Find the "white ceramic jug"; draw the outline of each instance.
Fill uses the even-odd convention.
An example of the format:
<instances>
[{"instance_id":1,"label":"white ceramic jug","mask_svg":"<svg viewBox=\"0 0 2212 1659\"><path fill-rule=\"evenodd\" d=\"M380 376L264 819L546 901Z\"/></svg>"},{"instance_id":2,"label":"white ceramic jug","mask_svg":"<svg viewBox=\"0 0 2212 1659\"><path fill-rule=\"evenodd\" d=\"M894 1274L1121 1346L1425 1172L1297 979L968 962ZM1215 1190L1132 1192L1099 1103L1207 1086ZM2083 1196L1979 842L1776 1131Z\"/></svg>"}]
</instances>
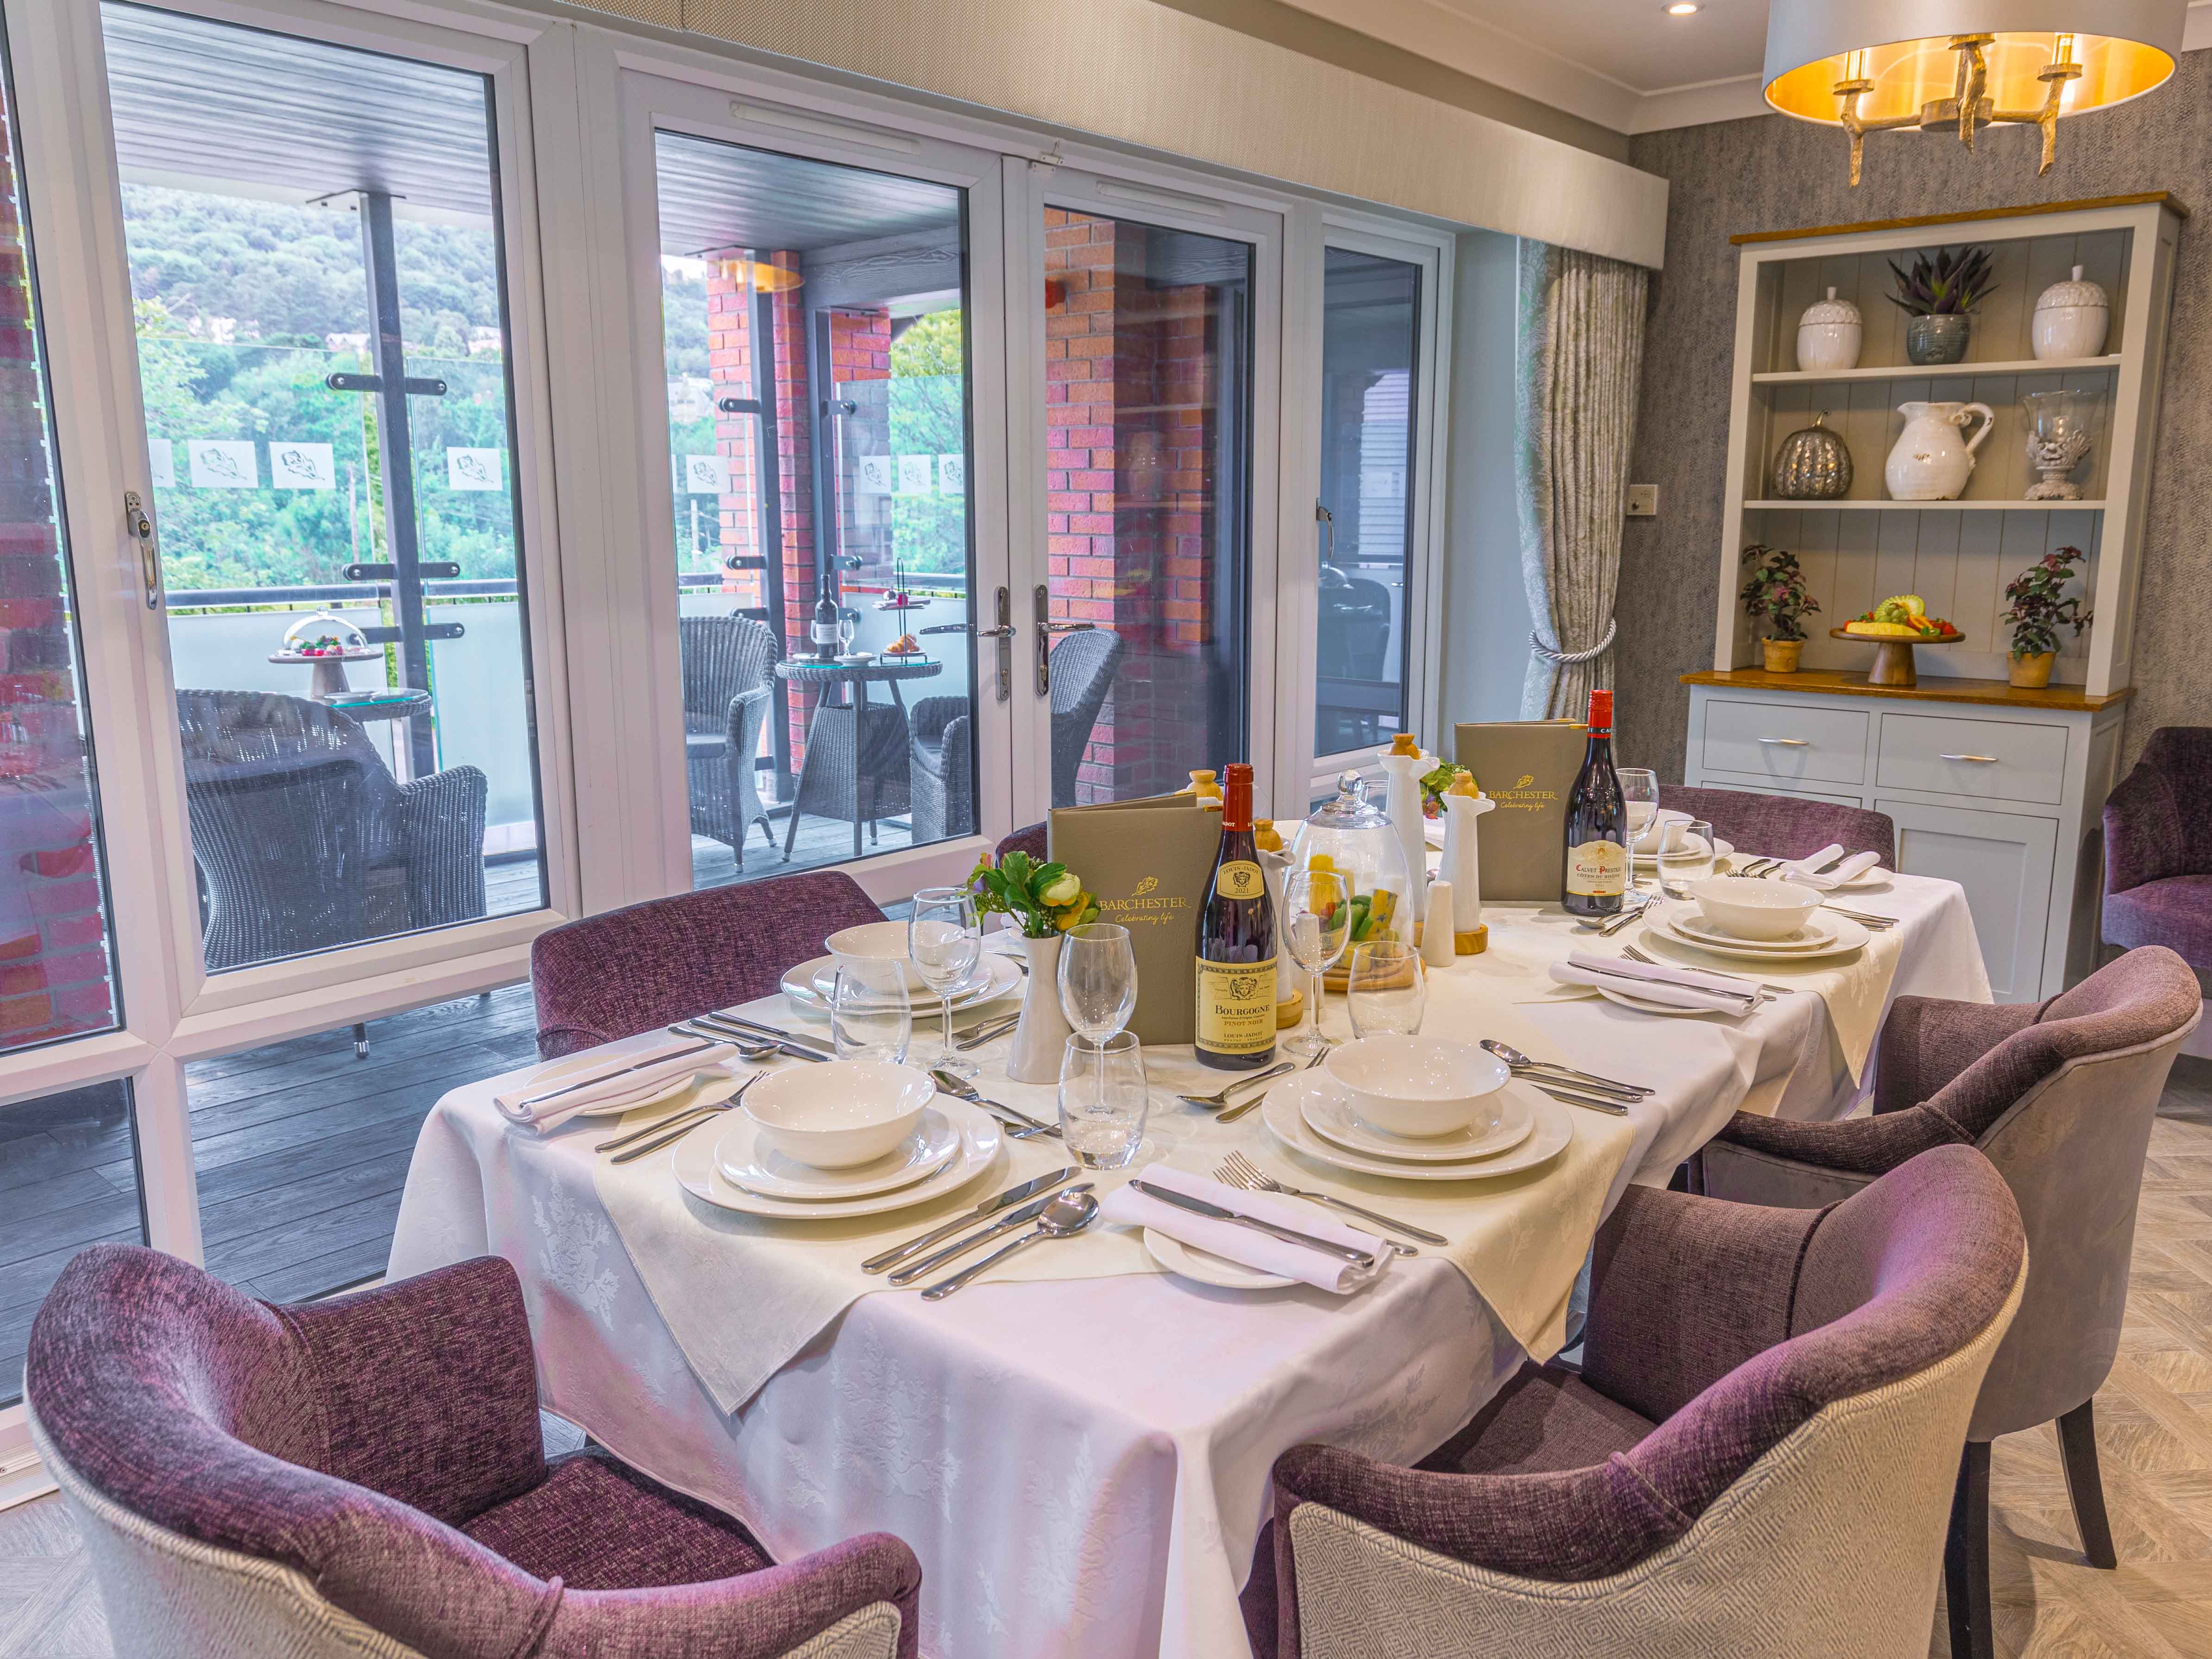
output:
<instances>
[{"instance_id":1,"label":"white ceramic jug","mask_svg":"<svg viewBox=\"0 0 2212 1659\"><path fill-rule=\"evenodd\" d=\"M1885 479L1891 499L1898 501L1940 501L1958 499L1975 467L1975 453L1994 426L1994 412L1982 403L1909 402L1898 406L1906 425L1886 461ZM1962 433L1971 416L1978 414L1982 421L1970 440Z\"/></svg>"}]
</instances>

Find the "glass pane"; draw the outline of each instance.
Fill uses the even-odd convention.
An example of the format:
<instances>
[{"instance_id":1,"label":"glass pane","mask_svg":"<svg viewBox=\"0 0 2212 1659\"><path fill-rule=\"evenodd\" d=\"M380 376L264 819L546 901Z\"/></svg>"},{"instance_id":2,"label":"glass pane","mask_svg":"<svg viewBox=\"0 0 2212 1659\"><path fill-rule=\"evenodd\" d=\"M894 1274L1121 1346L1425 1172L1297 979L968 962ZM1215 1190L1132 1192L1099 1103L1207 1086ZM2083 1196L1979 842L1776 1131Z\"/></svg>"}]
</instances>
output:
<instances>
[{"instance_id":1,"label":"glass pane","mask_svg":"<svg viewBox=\"0 0 2212 1659\"><path fill-rule=\"evenodd\" d=\"M112 1028L117 1024L98 815L54 467L45 363L16 159L11 88L0 76L0 1052ZM0 1388L13 1380L0 1351Z\"/></svg>"},{"instance_id":2,"label":"glass pane","mask_svg":"<svg viewBox=\"0 0 2212 1659\"><path fill-rule=\"evenodd\" d=\"M963 192L939 185L665 133L658 138L663 309L695 886L739 881L972 833L976 821L967 464L969 428Z\"/></svg>"},{"instance_id":3,"label":"glass pane","mask_svg":"<svg viewBox=\"0 0 2212 1659\"><path fill-rule=\"evenodd\" d=\"M145 1242L130 1085L119 1080L74 1089L0 1108L0 1409L18 1400L28 1329L40 1302L69 1259L87 1244Z\"/></svg>"},{"instance_id":4,"label":"glass pane","mask_svg":"<svg viewBox=\"0 0 2212 1659\"><path fill-rule=\"evenodd\" d=\"M1165 793L1187 784L1188 770L1246 757L1249 570L1251 247L1245 243L1051 208L1044 210L1046 253L1047 505L1051 614L1055 623L1090 627L1059 637L1053 650L1052 801L1061 806Z\"/></svg>"},{"instance_id":5,"label":"glass pane","mask_svg":"<svg viewBox=\"0 0 2212 1659\"><path fill-rule=\"evenodd\" d=\"M1324 297L1321 502L1328 517L1322 524L1318 610L1316 755L1323 757L1385 742L1407 721L1404 622L1412 524L1409 505L1414 449L1413 405L1420 270L1413 264L1332 248L1327 252Z\"/></svg>"},{"instance_id":6,"label":"glass pane","mask_svg":"<svg viewBox=\"0 0 2212 1659\"><path fill-rule=\"evenodd\" d=\"M438 1097L459 1079L488 1075L535 1060L536 1014L530 988L525 984L276 1042L248 1052L187 1064L186 1084L206 1264L210 1271L258 1297L278 1301L310 1298L383 1273L410 1159L423 1121Z\"/></svg>"},{"instance_id":7,"label":"glass pane","mask_svg":"<svg viewBox=\"0 0 2212 1659\"><path fill-rule=\"evenodd\" d=\"M539 906L545 902L521 552L513 490L509 360L489 82L479 75L111 3L102 10L205 957L210 972Z\"/></svg>"}]
</instances>

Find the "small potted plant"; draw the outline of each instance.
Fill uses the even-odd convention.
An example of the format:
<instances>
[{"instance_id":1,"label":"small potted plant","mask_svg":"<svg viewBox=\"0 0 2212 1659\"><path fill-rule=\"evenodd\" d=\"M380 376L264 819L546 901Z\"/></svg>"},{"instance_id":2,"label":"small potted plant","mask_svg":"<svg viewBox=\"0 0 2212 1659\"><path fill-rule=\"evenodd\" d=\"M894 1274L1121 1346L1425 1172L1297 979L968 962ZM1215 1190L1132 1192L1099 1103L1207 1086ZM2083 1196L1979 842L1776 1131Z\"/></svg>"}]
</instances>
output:
<instances>
[{"instance_id":1,"label":"small potted plant","mask_svg":"<svg viewBox=\"0 0 2212 1659\"><path fill-rule=\"evenodd\" d=\"M1063 934L1084 922L1097 921L1099 913L1094 895L1085 889L1079 878L1060 862L1036 862L1023 851L1010 851L994 866L985 857L971 874L970 885L978 915L998 913L1010 916L1019 928L1029 967L1022 1008L1008 1062L1008 1076L1019 1082L1049 1083L1058 1079L1065 1044L1071 1032L1059 999L1057 969Z\"/></svg>"},{"instance_id":2,"label":"small potted plant","mask_svg":"<svg viewBox=\"0 0 2212 1659\"><path fill-rule=\"evenodd\" d=\"M1795 554L1756 543L1744 550L1740 562L1754 567L1740 596L1754 623L1764 619L1767 630L1760 639L1765 671L1778 673L1796 672L1805 635L1802 617L1820 611L1820 605L1806 589L1804 574Z\"/></svg>"},{"instance_id":3,"label":"small potted plant","mask_svg":"<svg viewBox=\"0 0 2212 1659\"><path fill-rule=\"evenodd\" d=\"M2062 597L2063 590L2085 556L2079 548L2069 546L2046 554L2010 582L2005 591L2009 605L2002 619L2012 626L2012 644L2008 661L2009 684L2026 690L2048 687L2062 628L2069 626L2078 639L2094 619L2077 596Z\"/></svg>"},{"instance_id":4,"label":"small potted plant","mask_svg":"<svg viewBox=\"0 0 2212 1659\"><path fill-rule=\"evenodd\" d=\"M1910 273L1890 260L1898 291L1888 297L1909 315L1906 339L1907 356L1913 365L1950 364L1964 359L1970 342L1972 310L1997 286L1992 279L1992 257L1987 246L1971 246L1917 253Z\"/></svg>"}]
</instances>

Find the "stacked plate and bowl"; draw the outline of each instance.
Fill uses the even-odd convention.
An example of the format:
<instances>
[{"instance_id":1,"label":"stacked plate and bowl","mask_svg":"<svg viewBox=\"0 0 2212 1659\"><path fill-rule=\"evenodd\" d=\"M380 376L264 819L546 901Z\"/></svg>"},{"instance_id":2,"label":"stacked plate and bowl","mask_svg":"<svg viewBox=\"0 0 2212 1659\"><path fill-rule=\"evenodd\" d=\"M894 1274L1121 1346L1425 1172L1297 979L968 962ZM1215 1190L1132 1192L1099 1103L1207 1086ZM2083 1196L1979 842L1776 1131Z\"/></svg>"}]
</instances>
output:
<instances>
[{"instance_id":1,"label":"stacked plate and bowl","mask_svg":"<svg viewBox=\"0 0 2212 1659\"><path fill-rule=\"evenodd\" d=\"M1863 947L1872 935L1858 921L1823 908L1822 893L1789 881L1718 877L1697 883L1690 888L1690 902L1653 906L1644 917L1649 930L1677 943L1738 960L1784 963L1836 956Z\"/></svg>"}]
</instances>

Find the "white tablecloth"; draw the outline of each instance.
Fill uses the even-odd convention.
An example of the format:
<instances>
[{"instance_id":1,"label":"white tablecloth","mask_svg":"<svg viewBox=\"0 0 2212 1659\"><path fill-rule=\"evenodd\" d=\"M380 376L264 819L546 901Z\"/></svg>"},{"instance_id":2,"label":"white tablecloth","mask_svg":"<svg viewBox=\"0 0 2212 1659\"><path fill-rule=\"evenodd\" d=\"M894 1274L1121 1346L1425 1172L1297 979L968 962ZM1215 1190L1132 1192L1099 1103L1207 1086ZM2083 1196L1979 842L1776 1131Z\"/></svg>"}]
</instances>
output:
<instances>
[{"instance_id":1,"label":"white tablecloth","mask_svg":"<svg viewBox=\"0 0 2212 1659\"><path fill-rule=\"evenodd\" d=\"M1524 1351L1462 1273L1430 1255L1399 1262L1370 1291L1343 1299L1303 1287L1244 1296L1156 1274L982 1284L937 1304L901 1293L859 1299L733 1413L722 1413L687 1364L592 1188L589 1127L547 1139L499 1122L488 1080L453 1089L426 1121L410 1170L391 1261L394 1278L489 1251L506 1255L521 1273L547 1405L659 1480L741 1515L781 1559L874 1528L905 1538L924 1566L922 1650L933 1659L1215 1658L1246 1651L1237 1599L1265 1512L1267 1469L1293 1443L1320 1439L1395 1460L1420 1456L1463 1424L1522 1360ZM1799 1118L1838 1116L1852 1104L1851 1071L1820 999L1797 994L1742 1019L1656 1018L1591 1000L1529 1003L1515 1010L1573 1061L1651 1085L1606 1205L1632 1180L1659 1185L1739 1107ZM1989 990L1961 891L1953 884L1905 877L1850 904L1900 916L1890 995L1909 993L1985 1000ZM1492 951L1436 976L1427 1030L1465 1036L1463 987L1524 981L1529 997L1542 996L1541 967L1580 935L1555 912L1490 906ZM727 1316L744 1317L744 1286L735 1285Z\"/></svg>"}]
</instances>

